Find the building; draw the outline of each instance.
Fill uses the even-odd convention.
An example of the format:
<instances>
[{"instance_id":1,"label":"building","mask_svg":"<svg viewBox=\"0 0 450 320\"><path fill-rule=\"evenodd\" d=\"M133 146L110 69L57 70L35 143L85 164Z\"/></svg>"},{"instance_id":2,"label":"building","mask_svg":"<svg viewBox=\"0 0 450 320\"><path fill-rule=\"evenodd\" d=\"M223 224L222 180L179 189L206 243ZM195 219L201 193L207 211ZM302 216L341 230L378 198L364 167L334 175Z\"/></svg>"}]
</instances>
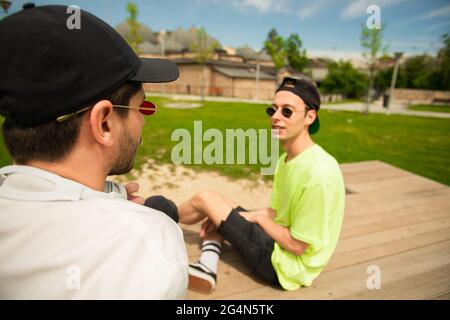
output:
<instances>
[{"instance_id":1,"label":"building","mask_svg":"<svg viewBox=\"0 0 450 320\"><path fill-rule=\"evenodd\" d=\"M176 63L180 71L180 76L178 80L174 82L165 84L144 84L145 91L170 93L177 94L184 94L201 95L203 82L203 94L211 96L221 96L260 100L268 100L272 99L277 83L276 71L273 65L272 61L262 60L247 60L242 56L230 54L223 50L217 50L211 60L207 61L204 65L200 65L195 58L195 54L190 52L184 52L165 55L165 58L171 60ZM153 55L141 55L144 57L161 57Z\"/></svg>"},{"instance_id":2,"label":"building","mask_svg":"<svg viewBox=\"0 0 450 320\"><path fill-rule=\"evenodd\" d=\"M216 50L212 58L203 65L199 64L195 58L195 54L189 51L168 53L163 57L176 63L180 71L180 76L177 81L165 84L144 84L144 90L151 92L159 92L175 94L202 95L202 82L203 84L203 94L207 96L219 96L258 100L271 100L278 85L284 77L289 76L306 79L316 83L318 88L328 72L327 65L328 61L323 59L312 59L310 68L306 71L309 76L287 67L277 71L272 61L266 57L260 60L254 59L247 59L229 50ZM161 58L160 55L145 54L141 57Z\"/></svg>"}]
</instances>

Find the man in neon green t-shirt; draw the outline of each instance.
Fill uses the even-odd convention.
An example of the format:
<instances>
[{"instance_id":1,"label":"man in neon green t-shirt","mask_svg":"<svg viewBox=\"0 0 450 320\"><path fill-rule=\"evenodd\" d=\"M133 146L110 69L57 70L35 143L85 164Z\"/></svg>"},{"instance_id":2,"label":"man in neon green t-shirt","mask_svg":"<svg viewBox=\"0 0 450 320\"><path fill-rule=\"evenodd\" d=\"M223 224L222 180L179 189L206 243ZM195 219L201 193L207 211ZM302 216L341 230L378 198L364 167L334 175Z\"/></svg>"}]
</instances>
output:
<instances>
[{"instance_id":1,"label":"man in neon green t-shirt","mask_svg":"<svg viewBox=\"0 0 450 320\"><path fill-rule=\"evenodd\" d=\"M212 291L216 283L217 263L223 238L229 241L256 273L264 280L271 284L278 285L287 290L294 290L302 286L310 286L327 264L337 244L343 219L345 203L345 190L342 175L337 161L311 139L310 135L318 131L320 125L317 113L320 107L320 98L315 86L304 80L285 78L277 90L272 105L266 111L270 117L273 131L282 144L285 152L279 159L275 173L273 189L269 208L252 211L247 211L232 201L212 191L203 191L179 206L180 222L190 224L195 223L206 217L208 218L202 227L200 234L203 238L202 254L198 263L190 264L189 288L200 291Z\"/></svg>"}]
</instances>

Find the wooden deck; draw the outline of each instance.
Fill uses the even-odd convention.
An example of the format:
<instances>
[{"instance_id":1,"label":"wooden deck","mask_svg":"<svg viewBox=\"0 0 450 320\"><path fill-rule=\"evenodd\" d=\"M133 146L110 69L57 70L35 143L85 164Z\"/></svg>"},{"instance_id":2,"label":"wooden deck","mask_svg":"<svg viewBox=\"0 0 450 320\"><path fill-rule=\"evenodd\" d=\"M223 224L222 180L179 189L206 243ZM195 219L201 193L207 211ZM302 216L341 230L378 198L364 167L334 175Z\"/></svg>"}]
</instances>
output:
<instances>
[{"instance_id":1,"label":"wooden deck","mask_svg":"<svg viewBox=\"0 0 450 320\"><path fill-rule=\"evenodd\" d=\"M254 276L231 247L225 247L219 266L218 284L216 290L210 294L202 294L191 291L187 294L187 299L446 299L450 299L450 188L444 185L378 161L368 161L341 165L347 189L353 193L348 194L346 200L346 209L342 232L335 253L326 269L315 281L311 287L288 292L265 285ZM183 227L190 261L197 261L200 253L197 226ZM381 289L368 290L366 283L369 276L366 269L371 265L377 265L381 271Z\"/></svg>"}]
</instances>

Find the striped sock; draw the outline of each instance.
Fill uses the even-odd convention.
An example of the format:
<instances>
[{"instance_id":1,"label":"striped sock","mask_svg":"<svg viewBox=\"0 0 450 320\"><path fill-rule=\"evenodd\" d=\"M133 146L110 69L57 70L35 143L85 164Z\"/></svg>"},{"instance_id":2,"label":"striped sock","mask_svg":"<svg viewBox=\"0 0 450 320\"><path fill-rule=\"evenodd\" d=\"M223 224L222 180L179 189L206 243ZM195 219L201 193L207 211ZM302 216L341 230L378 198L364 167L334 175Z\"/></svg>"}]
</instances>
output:
<instances>
[{"instance_id":1,"label":"striped sock","mask_svg":"<svg viewBox=\"0 0 450 320\"><path fill-rule=\"evenodd\" d=\"M211 271L216 274L217 274L217 268L220 255L221 251L221 244L219 241L209 240L205 240L202 244L202 252L200 257L199 262L205 266Z\"/></svg>"}]
</instances>

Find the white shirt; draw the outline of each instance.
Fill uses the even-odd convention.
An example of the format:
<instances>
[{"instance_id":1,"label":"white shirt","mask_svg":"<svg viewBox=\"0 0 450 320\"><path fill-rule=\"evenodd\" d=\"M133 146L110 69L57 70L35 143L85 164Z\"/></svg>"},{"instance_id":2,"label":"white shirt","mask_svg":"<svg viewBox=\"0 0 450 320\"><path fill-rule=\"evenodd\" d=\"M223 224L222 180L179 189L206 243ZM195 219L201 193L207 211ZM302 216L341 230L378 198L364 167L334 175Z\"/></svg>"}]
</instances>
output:
<instances>
[{"instance_id":1,"label":"white shirt","mask_svg":"<svg viewBox=\"0 0 450 320\"><path fill-rule=\"evenodd\" d=\"M188 260L182 232L178 225L163 213L124 199L120 193L113 192L107 193L95 191L81 184L42 170L27 166L8 166L0 169L0 299L182 299L186 295L188 280Z\"/></svg>"}]
</instances>

